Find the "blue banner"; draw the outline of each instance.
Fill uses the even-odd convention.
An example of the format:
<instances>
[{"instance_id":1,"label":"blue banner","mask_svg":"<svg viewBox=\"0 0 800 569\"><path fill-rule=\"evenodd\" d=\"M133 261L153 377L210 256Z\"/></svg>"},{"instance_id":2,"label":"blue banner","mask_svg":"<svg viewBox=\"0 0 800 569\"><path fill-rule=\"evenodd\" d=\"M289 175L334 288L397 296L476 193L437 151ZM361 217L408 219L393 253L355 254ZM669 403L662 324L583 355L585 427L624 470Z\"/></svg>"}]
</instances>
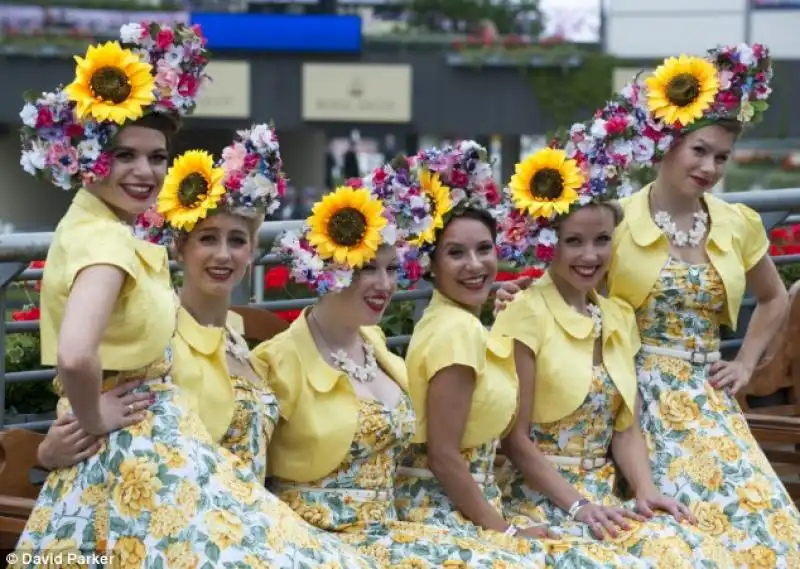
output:
<instances>
[{"instance_id":1,"label":"blue banner","mask_svg":"<svg viewBox=\"0 0 800 569\"><path fill-rule=\"evenodd\" d=\"M752 9L786 9L793 10L800 9L800 0L751 0L751 5Z\"/></svg>"},{"instance_id":2,"label":"blue banner","mask_svg":"<svg viewBox=\"0 0 800 569\"><path fill-rule=\"evenodd\" d=\"M284 15L228 13L207 13L200 12L191 14L191 23L201 25L210 50L236 50L280 52L357 53L361 51L362 42L360 17L349 15Z\"/></svg>"}]
</instances>

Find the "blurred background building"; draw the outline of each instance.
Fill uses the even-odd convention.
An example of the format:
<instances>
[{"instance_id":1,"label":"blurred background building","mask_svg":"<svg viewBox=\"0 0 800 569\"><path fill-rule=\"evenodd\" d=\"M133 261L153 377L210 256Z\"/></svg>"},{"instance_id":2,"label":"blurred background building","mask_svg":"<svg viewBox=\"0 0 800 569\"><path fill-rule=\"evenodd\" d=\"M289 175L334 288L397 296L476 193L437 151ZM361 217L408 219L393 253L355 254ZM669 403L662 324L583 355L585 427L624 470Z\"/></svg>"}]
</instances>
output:
<instances>
[{"instance_id":1,"label":"blurred background building","mask_svg":"<svg viewBox=\"0 0 800 569\"><path fill-rule=\"evenodd\" d=\"M682 53L700 54L719 43L764 42L776 58L775 94L765 121L746 134L721 189L800 186L800 121L790 119L791 105L800 95L800 44L794 36L800 25L800 0L673 0L666 2L642 0L221 0L0 0L0 218L22 230L51 230L67 207L71 193L60 193L26 175L19 166L18 126L23 91L48 89L71 80L75 55L97 40L117 38L121 24L144 19L201 23L214 57L208 69L214 80L204 91L195 117L187 122L174 150L202 147L218 153L236 129L257 121L273 121L279 131L291 192L277 218L305 218L311 201L346 178L364 174L395 154L462 138L474 138L488 147L495 159L497 180L506 182L519 158L544 144L551 130L588 117L608 96L642 69L651 69L662 57Z\"/></svg>"}]
</instances>

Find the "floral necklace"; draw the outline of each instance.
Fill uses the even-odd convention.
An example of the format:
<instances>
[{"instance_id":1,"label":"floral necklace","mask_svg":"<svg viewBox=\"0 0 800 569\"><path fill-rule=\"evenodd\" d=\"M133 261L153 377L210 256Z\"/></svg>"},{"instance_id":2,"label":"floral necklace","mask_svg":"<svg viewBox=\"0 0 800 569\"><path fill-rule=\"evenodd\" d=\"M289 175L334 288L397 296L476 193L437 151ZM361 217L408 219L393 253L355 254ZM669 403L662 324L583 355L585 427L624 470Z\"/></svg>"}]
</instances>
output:
<instances>
[{"instance_id":1,"label":"floral necklace","mask_svg":"<svg viewBox=\"0 0 800 569\"><path fill-rule=\"evenodd\" d=\"M654 222L674 246L681 248L686 247L697 247L702 243L707 229L708 216L703 210L695 212L692 216L693 224L688 233L678 229L668 212L664 211L657 211L654 216Z\"/></svg>"},{"instance_id":2,"label":"floral necklace","mask_svg":"<svg viewBox=\"0 0 800 569\"><path fill-rule=\"evenodd\" d=\"M351 379L360 383L371 383L378 377L378 365L374 348L370 343L361 341L361 347L363 350L365 362L363 366L358 365L347 353L344 349L333 350L325 337L319 324L312 312L309 317L313 320L322 341L330 351L329 355L334 365Z\"/></svg>"},{"instance_id":3,"label":"floral necklace","mask_svg":"<svg viewBox=\"0 0 800 569\"><path fill-rule=\"evenodd\" d=\"M226 353L242 364L249 364L249 350L247 346L237 338L234 336L233 332L226 327L225 330L225 349Z\"/></svg>"},{"instance_id":4,"label":"floral necklace","mask_svg":"<svg viewBox=\"0 0 800 569\"><path fill-rule=\"evenodd\" d=\"M602 331L602 314L600 308L596 305L591 303L587 303L587 311L588 311L593 323L592 338L597 339L601 337Z\"/></svg>"}]
</instances>

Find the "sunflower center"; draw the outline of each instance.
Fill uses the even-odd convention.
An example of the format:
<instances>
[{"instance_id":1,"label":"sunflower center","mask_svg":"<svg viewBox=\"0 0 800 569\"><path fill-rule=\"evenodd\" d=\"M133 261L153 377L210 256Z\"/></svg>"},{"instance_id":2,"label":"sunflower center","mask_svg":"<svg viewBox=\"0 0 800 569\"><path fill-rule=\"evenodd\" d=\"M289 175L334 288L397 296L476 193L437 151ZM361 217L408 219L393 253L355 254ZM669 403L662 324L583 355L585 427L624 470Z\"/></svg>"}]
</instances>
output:
<instances>
[{"instance_id":1,"label":"sunflower center","mask_svg":"<svg viewBox=\"0 0 800 569\"><path fill-rule=\"evenodd\" d=\"M700 92L700 83L696 77L687 73L682 73L670 80L665 89L667 97L671 103L680 107L686 106L692 104L697 98Z\"/></svg>"},{"instance_id":2,"label":"sunflower center","mask_svg":"<svg viewBox=\"0 0 800 569\"><path fill-rule=\"evenodd\" d=\"M90 87L93 95L101 100L113 102L115 104L119 104L127 100L132 90L130 83L125 73L117 67L106 66L98 69L93 73L90 82Z\"/></svg>"},{"instance_id":3,"label":"sunflower center","mask_svg":"<svg viewBox=\"0 0 800 569\"><path fill-rule=\"evenodd\" d=\"M556 169L540 169L532 178L529 187L532 195L537 198L549 200L554 200L560 197L563 191L563 179L561 175Z\"/></svg>"},{"instance_id":4,"label":"sunflower center","mask_svg":"<svg viewBox=\"0 0 800 569\"><path fill-rule=\"evenodd\" d=\"M204 176L196 172L188 175L182 180L178 189L178 199L183 207L192 208L206 196L208 189L208 184Z\"/></svg>"},{"instance_id":5,"label":"sunflower center","mask_svg":"<svg viewBox=\"0 0 800 569\"><path fill-rule=\"evenodd\" d=\"M328 233L331 239L338 245L350 247L360 243L366 234L367 226L367 221L364 215L355 208L348 207L342 209L331 216L328 226Z\"/></svg>"}]
</instances>

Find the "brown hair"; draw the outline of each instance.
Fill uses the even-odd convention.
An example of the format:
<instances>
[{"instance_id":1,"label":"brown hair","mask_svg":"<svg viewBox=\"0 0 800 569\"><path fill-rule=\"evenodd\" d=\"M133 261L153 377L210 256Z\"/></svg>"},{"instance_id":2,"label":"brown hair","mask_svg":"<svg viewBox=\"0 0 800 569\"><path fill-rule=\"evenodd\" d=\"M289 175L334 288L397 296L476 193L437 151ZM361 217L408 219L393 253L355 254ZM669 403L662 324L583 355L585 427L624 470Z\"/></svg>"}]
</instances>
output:
<instances>
[{"instance_id":1,"label":"brown hair","mask_svg":"<svg viewBox=\"0 0 800 569\"><path fill-rule=\"evenodd\" d=\"M182 126L180 116L174 113L152 112L145 115L125 126L138 126L155 130L161 132L165 136L168 149L171 145L172 141Z\"/></svg>"},{"instance_id":2,"label":"brown hair","mask_svg":"<svg viewBox=\"0 0 800 569\"><path fill-rule=\"evenodd\" d=\"M737 138L742 134L743 130L743 123L735 119L729 118L722 118L712 124L718 126L727 132L733 135Z\"/></svg>"},{"instance_id":3,"label":"brown hair","mask_svg":"<svg viewBox=\"0 0 800 569\"><path fill-rule=\"evenodd\" d=\"M553 222L552 225L553 230L557 232L561 223L571 215L576 212L586 207L604 207L609 209L612 211L614 218L614 224L615 228L621 224L624 218L624 211L617 200L608 200L610 201L591 202L581 207L576 209L565 215L557 217Z\"/></svg>"}]
</instances>

